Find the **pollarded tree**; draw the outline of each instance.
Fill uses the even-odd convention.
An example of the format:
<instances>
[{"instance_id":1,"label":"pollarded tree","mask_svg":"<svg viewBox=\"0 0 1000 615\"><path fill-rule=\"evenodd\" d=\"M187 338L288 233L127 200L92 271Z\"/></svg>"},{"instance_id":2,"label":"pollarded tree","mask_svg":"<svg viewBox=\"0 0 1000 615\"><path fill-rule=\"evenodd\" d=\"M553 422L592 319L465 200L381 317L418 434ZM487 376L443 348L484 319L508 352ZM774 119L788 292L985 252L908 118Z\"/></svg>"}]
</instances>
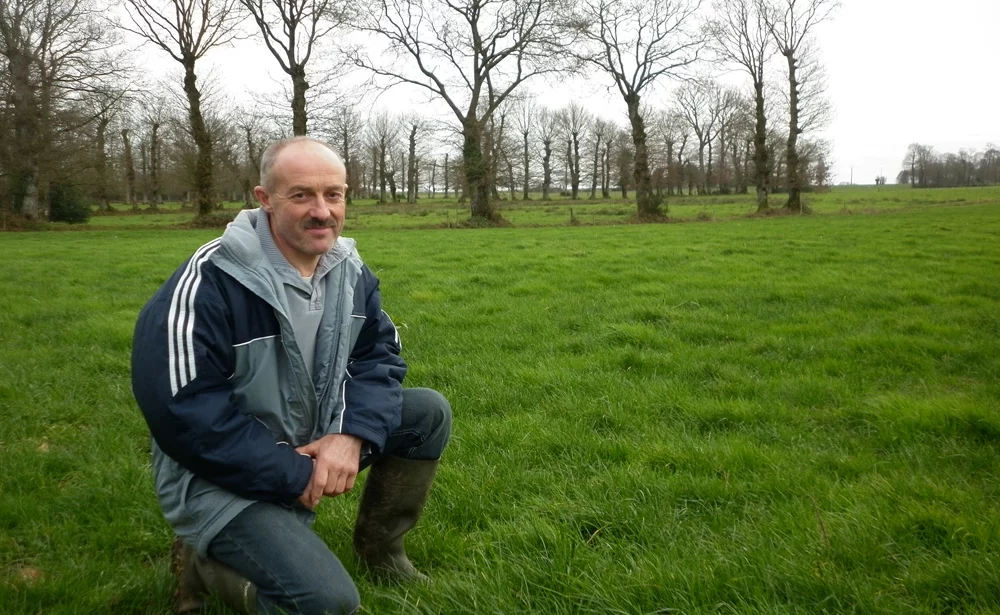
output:
<instances>
[{"instance_id":1,"label":"pollarded tree","mask_svg":"<svg viewBox=\"0 0 1000 615\"><path fill-rule=\"evenodd\" d=\"M494 113L526 80L542 73L559 71L565 56L555 53L565 43L557 27L561 20L556 0L524 0L497 2L490 0L378 0L359 16L357 26L361 31L375 34L387 43L386 58L372 58L366 50L355 48L349 53L355 64L395 83L405 83L426 89L447 105L459 123L463 140L462 161L472 217L492 221L500 219L489 178L493 176L483 146L484 134Z\"/></svg>"},{"instance_id":2,"label":"pollarded tree","mask_svg":"<svg viewBox=\"0 0 1000 615\"><path fill-rule=\"evenodd\" d=\"M797 146L798 137L804 131L800 116L800 95L799 70L803 52L809 41L809 36L815 26L828 18L839 5L839 0L757 0L769 30L776 44L779 53L786 58L788 74L788 94L789 124L785 154L786 174L789 194L786 209L801 210L801 190Z\"/></svg>"},{"instance_id":3,"label":"pollarded tree","mask_svg":"<svg viewBox=\"0 0 1000 615\"><path fill-rule=\"evenodd\" d=\"M552 162L553 146L559 133L558 113L543 107L539 113L539 137L542 147L543 180L542 185L542 200L550 200L550 193L552 181Z\"/></svg>"},{"instance_id":4,"label":"pollarded tree","mask_svg":"<svg viewBox=\"0 0 1000 615\"><path fill-rule=\"evenodd\" d=\"M603 118L595 118L592 122L592 129L590 132L591 137L589 145L593 160L591 178L591 182L590 199L597 199L597 188L599 181L604 188L603 179L606 175L605 171L601 165L606 144L612 139L616 129L615 125L611 122Z\"/></svg>"},{"instance_id":5,"label":"pollarded tree","mask_svg":"<svg viewBox=\"0 0 1000 615\"><path fill-rule=\"evenodd\" d=\"M706 193L708 189L708 178L705 167L705 150L713 137L718 117L719 106L715 103L721 95L719 86L713 80L697 80L686 83L676 91L675 96L680 113L693 133L698 143L698 166L699 176L697 185L700 193Z\"/></svg>"},{"instance_id":6,"label":"pollarded tree","mask_svg":"<svg viewBox=\"0 0 1000 615\"><path fill-rule=\"evenodd\" d=\"M574 20L588 44L578 56L611 76L626 104L634 149L634 176L638 214L642 216L660 215L661 200L652 190L647 148L645 122L640 109L642 95L661 77L674 75L697 60L705 41L695 21L702 0L580 0Z\"/></svg>"},{"instance_id":7,"label":"pollarded tree","mask_svg":"<svg viewBox=\"0 0 1000 615\"><path fill-rule=\"evenodd\" d=\"M767 60L775 51L774 43L759 0L715 0L715 17L709 24L714 51L725 60L738 65L751 77L754 93L754 166L758 213L768 210L768 179L773 162L768 155L767 142L767 119L765 107L765 65Z\"/></svg>"},{"instance_id":8,"label":"pollarded tree","mask_svg":"<svg viewBox=\"0 0 1000 615\"><path fill-rule=\"evenodd\" d=\"M531 154L530 141L531 134L536 128L539 113L537 105L533 98L521 98L516 103L512 112L514 124L521 137L522 175L522 200L529 201L530 180L531 176L530 171Z\"/></svg>"},{"instance_id":9,"label":"pollarded tree","mask_svg":"<svg viewBox=\"0 0 1000 615\"><path fill-rule=\"evenodd\" d=\"M197 148L197 157L194 172L194 185L197 196L197 216L207 216L213 211L215 203L212 160L212 139L202 111L202 94L197 84L196 62L213 48L227 44L236 36L235 27L240 17L236 8L239 0L126 0L126 7L133 26L122 26L161 49L182 66L184 71L183 89L187 99L190 132Z\"/></svg>"},{"instance_id":10,"label":"pollarded tree","mask_svg":"<svg viewBox=\"0 0 1000 615\"><path fill-rule=\"evenodd\" d=\"M382 110L376 113L368 125L368 140L372 148L372 156L374 179L373 185L379 193L378 203L383 204L388 203L386 194L387 181L394 184L394 177L392 168L394 164L393 147L401 129L399 119Z\"/></svg>"},{"instance_id":11,"label":"pollarded tree","mask_svg":"<svg viewBox=\"0 0 1000 615\"><path fill-rule=\"evenodd\" d=\"M572 102L558 113L562 133L566 141L566 159L568 168L572 199L577 200L581 178L581 158L580 147L581 143L591 131L591 125L593 121L593 116L577 102Z\"/></svg>"},{"instance_id":12,"label":"pollarded tree","mask_svg":"<svg viewBox=\"0 0 1000 615\"><path fill-rule=\"evenodd\" d=\"M310 86L307 77L307 66L318 43L346 21L347 5L336 0L238 0L252 17L260 32L267 48L277 61L283 72L291 78L292 86L291 111L293 135L305 135L307 131L307 106L306 93Z\"/></svg>"},{"instance_id":13,"label":"pollarded tree","mask_svg":"<svg viewBox=\"0 0 1000 615\"><path fill-rule=\"evenodd\" d=\"M355 106L345 103L338 107L333 116L333 131L336 136L335 140L338 145L347 170L349 187L346 197L349 205L362 186L361 176L358 152L359 148L358 139L364 128L364 123Z\"/></svg>"}]
</instances>

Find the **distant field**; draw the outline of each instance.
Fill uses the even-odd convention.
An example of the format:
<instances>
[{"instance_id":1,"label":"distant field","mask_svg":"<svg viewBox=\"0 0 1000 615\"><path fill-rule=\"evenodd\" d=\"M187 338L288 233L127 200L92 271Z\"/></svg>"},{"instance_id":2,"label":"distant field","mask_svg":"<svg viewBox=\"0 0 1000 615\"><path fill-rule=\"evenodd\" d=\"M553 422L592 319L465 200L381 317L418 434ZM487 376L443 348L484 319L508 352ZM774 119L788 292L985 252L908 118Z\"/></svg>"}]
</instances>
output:
<instances>
[{"instance_id":1,"label":"distant field","mask_svg":"<svg viewBox=\"0 0 1000 615\"><path fill-rule=\"evenodd\" d=\"M424 519L407 543L412 558L433 576L430 585L400 589L359 582L365 612L466 614L687 613L1000 613L1000 189L923 191L865 189L809 196L817 216L745 219L749 201L671 201L671 218L708 212L721 223L569 227L567 214L536 205L504 212L514 222L551 228L396 231L421 218L465 216L464 210L439 208L421 217L360 205L347 224L363 255L381 279L385 305L400 328L412 386L436 386L452 400L456 430ZM166 560L170 534L153 497L147 432L129 391L129 354L133 322L140 306L185 257L218 232L134 228L74 233L0 233L0 613L166 613L173 587ZM317 529L354 572L349 533L360 490L322 504ZM601 220L600 208L632 209L626 204L571 205L584 224ZM886 215L832 215L845 208L857 214L876 209Z\"/></svg>"},{"instance_id":2,"label":"distant field","mask_svg":"<svg viewBox=\"0 0 1000 615\"><path fill-rule=\"evenodd\" d=\"M930 205L1000 203L1000 187L912 190L908 187L888 186L880 189L872 187L838 187L826 192L803 195L806 205L816 214L852 214L877 213ZM500 207L504 220L515 226L605 225L627 223L635 213L635 202L621 199L619 193L609 200L582 198L576 201L555 195L551 201L541 201L541 194L532 194L530 201L502 201ZM377 205L373 200L357 200L348 210L348 226L354 230L373 229L436 228L458 226L469 218L468 206L451 199L422 197L415 205L402 204ZM666 197L669 218L679 221L736 219L757 211L753 195ZM168 203L160 207L161 213L142 212L133 215L124 205L117 205L115 215L94 216L85 228L118 228L179 225L190 222L193 212L179 212L180 204ZM229 202L220 214L235 215L243 204ZM787 196L780 194L771 196L771 206L782 207Z\"/></svg>"}]
</instances>

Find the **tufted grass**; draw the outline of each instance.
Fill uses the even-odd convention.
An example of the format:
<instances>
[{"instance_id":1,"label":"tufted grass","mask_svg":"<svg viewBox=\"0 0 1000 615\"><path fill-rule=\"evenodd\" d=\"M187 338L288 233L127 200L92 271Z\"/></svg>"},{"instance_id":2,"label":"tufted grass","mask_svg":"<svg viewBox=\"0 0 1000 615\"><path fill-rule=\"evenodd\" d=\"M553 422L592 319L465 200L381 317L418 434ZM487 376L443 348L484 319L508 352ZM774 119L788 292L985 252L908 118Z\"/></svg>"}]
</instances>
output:
<instances>
[{"instance_id":1,"label":"tufted grass","mask_svg":"<svg viewBox=\"0 0 1000 615\"><path fill-rule=\"evenodd\" d=\"M386 307L400 328L412 386L434 386L451 398L456 429L424 519L407 543L412 559L434 578L428 586L382 587L357 576L366 610L377 613L1000 613L1000 207L996 204L909 205L886 215L789 217L700 224L403 231L374 228L348 232L381 280ZM128 354L135 314L152 292L192 250L218 232L140 229L65 233L0 234L0 611L4 613L166 613L173 587L166 563L170 533L153 498L146 429L130 395ZM348 536L359 492L323 503L316 528L353 571Z\"/></svg>"}]
</instances>

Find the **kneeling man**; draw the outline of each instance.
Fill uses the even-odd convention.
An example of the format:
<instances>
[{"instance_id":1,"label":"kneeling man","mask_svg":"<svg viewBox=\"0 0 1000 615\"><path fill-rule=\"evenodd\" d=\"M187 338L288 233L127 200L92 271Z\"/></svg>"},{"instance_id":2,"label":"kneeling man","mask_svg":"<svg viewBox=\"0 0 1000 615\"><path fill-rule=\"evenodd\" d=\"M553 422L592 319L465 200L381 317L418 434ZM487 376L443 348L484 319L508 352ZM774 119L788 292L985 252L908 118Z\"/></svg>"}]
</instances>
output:
<instances>
[{"instance_id":1,"label":"kneeling man","mask_svg":"<svg viewBox=\"0 0 1000 615\"><path fill-rule=\"evenodd\" d=\"M425 503L452 425L449 403L435 390L402 388L406 368L396 327L381 307L378 280L360 258L352 240L340 237L345 217L346 170L339 156L326 144L303 136L270 144L261 161L261 185L254 189L261 208L241 212L220 237L202 246L162 286L138 316L132 354L133 391L153 436L153 467L158 500L176 535L171 562L179 581L174 604L178 613L200 611L206 592L213 592L242 612L321 614L347 614L359 610L358 590L339 560L310 528L322 496L335 497L351 489L360 470L371 466L354 529L353 546L362 563L374 572L402 581L420 577L404 553L403 535L414 526Z\"/></svg>"}]
</instances>

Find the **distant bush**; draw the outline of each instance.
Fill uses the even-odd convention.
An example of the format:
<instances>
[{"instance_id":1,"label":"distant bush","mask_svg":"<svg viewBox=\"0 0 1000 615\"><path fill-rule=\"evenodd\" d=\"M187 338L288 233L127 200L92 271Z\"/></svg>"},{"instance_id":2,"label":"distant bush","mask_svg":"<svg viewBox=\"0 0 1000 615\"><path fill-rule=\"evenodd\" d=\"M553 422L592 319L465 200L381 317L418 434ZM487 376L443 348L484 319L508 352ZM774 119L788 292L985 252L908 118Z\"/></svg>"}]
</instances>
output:
<instances>
[{"instance_id":1,"label":"distant bush","mask_svg":"<svg viewBox=\"0 0 1000 615\"><path fill-rule=\"evenodd\" d=\"M50 220L56 222L66 222L71 224L86 223L91 215L91 208L81 198L74 185L62 183L55 183L50 189Z\"/></svg>"}]
</instances>

